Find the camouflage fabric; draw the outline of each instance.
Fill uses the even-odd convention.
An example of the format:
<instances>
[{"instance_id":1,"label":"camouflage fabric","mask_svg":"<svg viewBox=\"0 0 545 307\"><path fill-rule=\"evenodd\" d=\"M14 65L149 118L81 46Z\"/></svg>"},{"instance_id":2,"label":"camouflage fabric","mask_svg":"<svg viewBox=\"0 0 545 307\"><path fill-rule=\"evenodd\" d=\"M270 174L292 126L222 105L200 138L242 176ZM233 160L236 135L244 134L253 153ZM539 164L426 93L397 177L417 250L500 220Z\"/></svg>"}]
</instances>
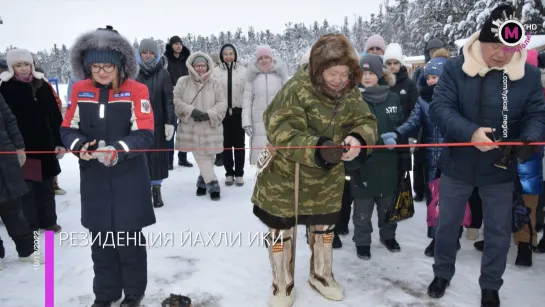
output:
<instances>
[{"instance_id":1,"label":"camouflage fabric","mask_svg":"<svg viewBox=\"0 0 545 307\"><path fill-rule=\"evenodd\" d=\"M287 147L316 146L320 136L328 137L339 144L351 133L356 133L362 136L368 145L376 145L377 135L376 119L361 96L356 86L339 100L333 100L316 92L312 85L308 71L308 64L305 64L283 87L263 114L268 140L274 147ZM277 148L277 154L270 167L258 176L251 199L254 205L272 216L282 219L294 217L295 162L300 163L299 216L332 214L340 211L345 172L342 162L327 170L316 164L315 159L316 148ZM371 153L372 149L368 149L367 154Z\"/></svg>"}]
</instances>

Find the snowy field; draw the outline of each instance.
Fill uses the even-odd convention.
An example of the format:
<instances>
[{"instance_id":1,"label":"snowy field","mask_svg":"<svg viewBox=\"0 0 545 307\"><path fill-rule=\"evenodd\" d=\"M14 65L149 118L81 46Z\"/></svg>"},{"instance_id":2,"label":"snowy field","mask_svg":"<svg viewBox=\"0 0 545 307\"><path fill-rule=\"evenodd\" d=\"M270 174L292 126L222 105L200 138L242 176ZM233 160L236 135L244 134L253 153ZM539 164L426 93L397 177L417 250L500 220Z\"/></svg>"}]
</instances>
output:
<instances>
[{"instance_id":1,"label":"snowy field","mask_svg":"<svg viewBox=\"0 0 545 307\"><path fill-rule=\"evenodd\" d=\"M176 164L175 168L163 185L164 208L156 209L157 223L144 230L154 235L174 233L173 245L158 242L148 250L148 286L143 306L156 307L171 293L180 293L192 297L195 307L265 307L271 281L271 272L266 248L257 243L249 244L252 235L266 232L266 228L253 216L250 198L253 188L255 172L250 166L246 166L245 187L224 187L224 167L216 167L216 172L222 184L222 198L219 202L211 201L208 196L200 197L195 196L198 168L180 168ZM417 203L415 217L398 225L398 240L402 247L401 253L389 253L378 241L378 231L373 232L372 259L368 261L358 259L350 235L342 238L345 247L334 251L334 272L337 279L345 288L345 300L341 302L327 301L311 289L306 282L308 276L310 252L305 242L304 227L299 227L296 269L296 307L355 306L440 306L447 307L478 306L480 299L478 281L481 254L463 236L462 247L458 254L457 273L443 300L429 299L425 291L432 278L432 258L424 257L423 250L430 241L426 238L425 203ZM90 306L94 298L92 290L93 272L90 247L70 246L67 240L60 244L61 234L57 234L55 248L55 306L70 307ZM14 245L0 222L0 234L6 247L5 269L0 272L0 306L7 307L32 306L44 306L44 268L35 270L32 265L19 263ZM533 269L519 268L514 265L516 249L513 245L510 252L504 287L500 293L503 307L542 306L545 269L545 255L535 255ZM61 162L63 171L59 178L60 185L69 192L65 196L56 196L58 220L64 232L87 232L80 224L79 174L77 160L73 155L67 155ZM240 245L227 246L227 240L220 241L220 232L240 234ZM182 247L180 234L188 230L192 232L193 238ZM210 243L206 233L213 235L214 243ZM197 240L197 233L201 233L204 243Z\"/></svg>"}]
</instances>

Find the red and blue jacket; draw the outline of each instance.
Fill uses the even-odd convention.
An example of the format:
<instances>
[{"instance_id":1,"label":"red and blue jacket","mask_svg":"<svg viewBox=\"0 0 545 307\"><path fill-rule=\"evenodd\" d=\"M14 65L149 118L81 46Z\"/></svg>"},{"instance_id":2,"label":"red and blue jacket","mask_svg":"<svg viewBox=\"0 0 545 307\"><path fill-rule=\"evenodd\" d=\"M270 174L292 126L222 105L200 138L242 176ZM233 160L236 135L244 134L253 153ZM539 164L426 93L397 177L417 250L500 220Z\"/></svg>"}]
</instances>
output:
<instances>
[{"instance_id":1,"label":"red and blue jacket","mask_svg":"<svg viewBox=\"0 0 545 307\"><path fill-rule=\"evenodd\" d=\"M106 167L95 159L88 161L80 160L82 225L92 231L134 231L155 223L155 217L151 200L150 180L145 151L153 145L154 131L154 115L149 99L148 87L134 80L124 80L116 93L110 86L106 87L94 83L89 79L76 82L73 86L70 99L72 105L67 111L61 127L61 137L67 149L73 151L79 151L85 143L95 140L97 145L101 140L117 149L118 153L118 163L112 167Z\"/></svg>"}]
</instances>

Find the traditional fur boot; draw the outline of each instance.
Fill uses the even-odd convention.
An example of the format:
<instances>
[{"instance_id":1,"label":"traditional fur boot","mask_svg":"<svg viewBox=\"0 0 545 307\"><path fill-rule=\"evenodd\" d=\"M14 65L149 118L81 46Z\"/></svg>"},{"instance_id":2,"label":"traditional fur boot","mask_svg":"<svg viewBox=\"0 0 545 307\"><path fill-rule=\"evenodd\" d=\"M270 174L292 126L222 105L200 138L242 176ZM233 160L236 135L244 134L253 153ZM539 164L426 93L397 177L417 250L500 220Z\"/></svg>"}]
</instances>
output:
<instances>
[{"instance_id":1,"label":"traditional fur boot","mask_svg":"<svg viewBox=\"0 0 545 307\"><path fill-rule=\"evenodd\" d=\"M332 271L332 248L334 225L311 225L309 233L309 245L311 249L310 272L309 284L324 297L331 300L338 301L342 300L344 297L344 289L335 281Z\"/></svg>"},{"instance_id":2,"label":"traditional fur boot","mask_svg":"<svg viewBox=\"0 0 545 307\"><path fill-rule=\"evenodd\" d=\"M268 301L270 307L291 307L294 302L294 285L293 272L295 259L293 258L292 243L293 243L291 239L294 232L294 228L287 230L268 229L271 235L268 242L268 251L272 269L272 275L273 279L272 288Z\"/></svg>"}]
</instances>

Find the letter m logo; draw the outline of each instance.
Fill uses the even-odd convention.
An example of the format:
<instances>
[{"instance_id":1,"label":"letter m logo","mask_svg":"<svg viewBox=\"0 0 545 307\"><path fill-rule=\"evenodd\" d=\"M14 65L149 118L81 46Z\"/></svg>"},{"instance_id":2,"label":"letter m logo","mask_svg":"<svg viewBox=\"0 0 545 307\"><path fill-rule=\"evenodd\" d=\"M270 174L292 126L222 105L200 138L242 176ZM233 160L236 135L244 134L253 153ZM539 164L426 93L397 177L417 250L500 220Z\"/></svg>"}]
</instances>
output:
<instances>
[{"instance_id":1,"label":"letter m logo","mask_svg":"<svg viewBox=\"0 0 545 307\"><path fill-rule=\"evenodd\" d=\"M514 29L511 29L507 26L505 26L504 29L505 33L504 34L504 38L507 39L514 38L518 40L519 38L519 31L518 27L515 26Z\"/></svg>"}]
</instances>

